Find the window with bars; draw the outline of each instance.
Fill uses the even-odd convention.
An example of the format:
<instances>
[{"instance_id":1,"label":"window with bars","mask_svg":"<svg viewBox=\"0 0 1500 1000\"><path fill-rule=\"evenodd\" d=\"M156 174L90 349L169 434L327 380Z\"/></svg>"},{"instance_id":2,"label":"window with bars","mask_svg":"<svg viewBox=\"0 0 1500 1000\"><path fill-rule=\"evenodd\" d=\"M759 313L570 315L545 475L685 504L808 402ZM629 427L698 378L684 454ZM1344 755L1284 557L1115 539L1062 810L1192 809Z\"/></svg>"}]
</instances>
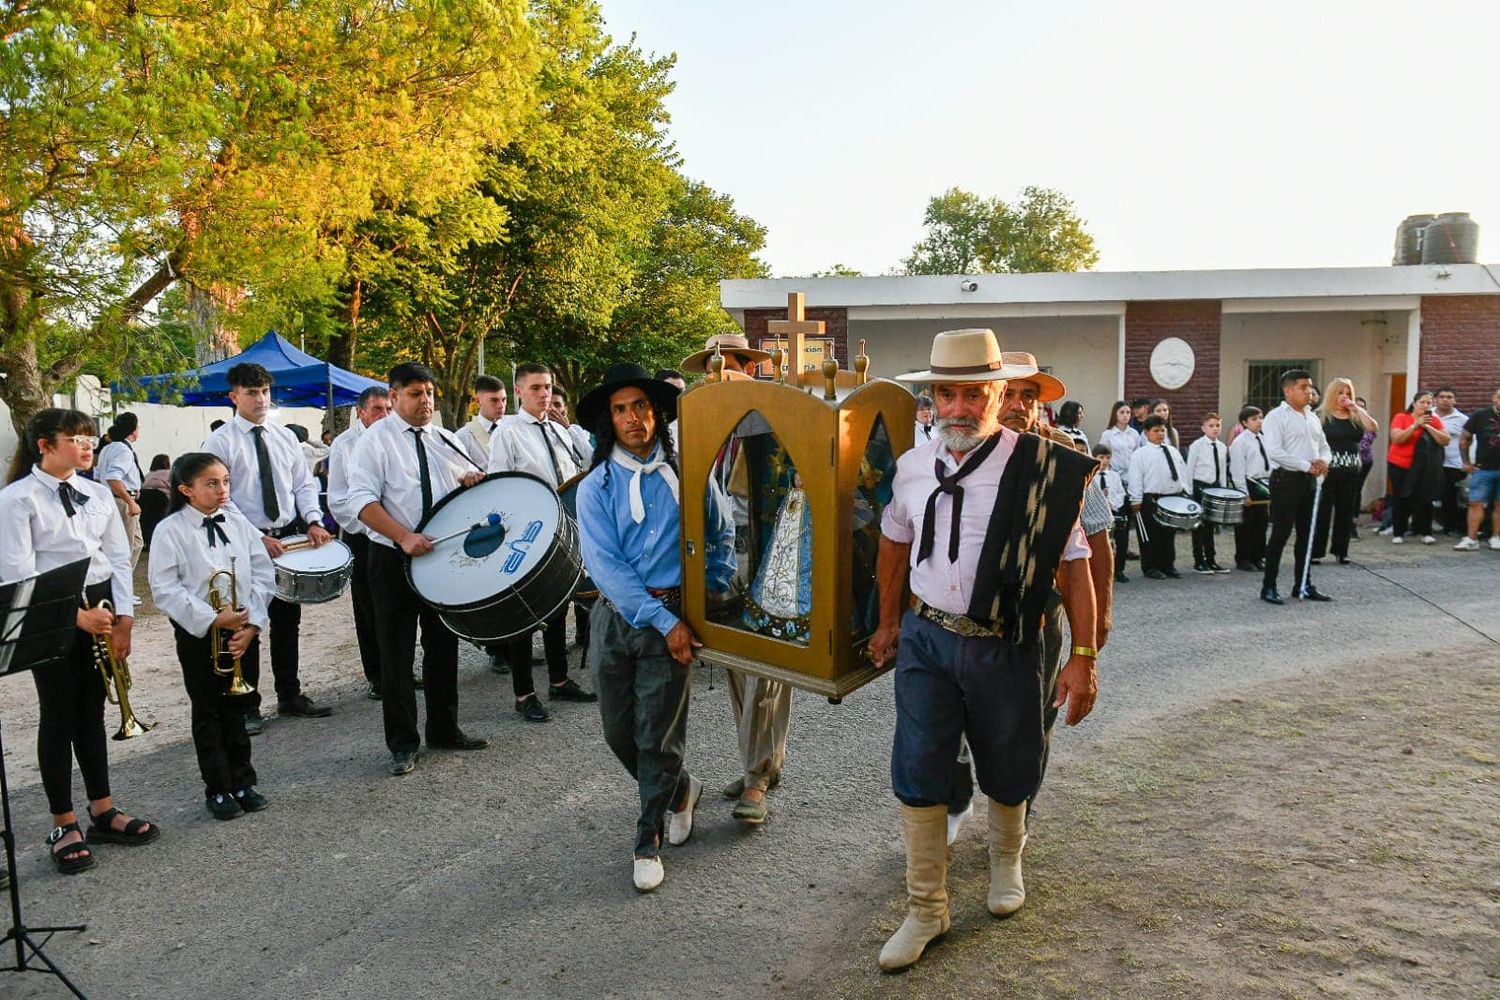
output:
<instances>
[{"instance_id":1,"label":"window with bars","mask_svg":"<svg viewBox=\"0 0 1500 1000\"><path fill-rule=\"evenodd\" d=\"M1314 386L1319 385L1319 363L1313 359L1284 359L1280 360L1256 360L1247 363L1247 373L1245 399L1245 404L1255 406L1267 413L1281 403L1283 398L1280 382L1282 373L1290 369L1301 368L1311 372Z\"/></svg>"}]
</instances>

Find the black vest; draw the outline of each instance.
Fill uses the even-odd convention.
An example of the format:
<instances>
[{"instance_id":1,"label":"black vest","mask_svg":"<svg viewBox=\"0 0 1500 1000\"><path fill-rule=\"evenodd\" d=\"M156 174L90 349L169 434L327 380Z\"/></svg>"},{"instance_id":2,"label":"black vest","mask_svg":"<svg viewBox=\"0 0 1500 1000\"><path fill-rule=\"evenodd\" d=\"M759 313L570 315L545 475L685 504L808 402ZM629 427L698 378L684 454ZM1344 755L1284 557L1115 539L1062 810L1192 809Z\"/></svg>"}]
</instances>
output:
<instances>
[{"instance_id":1,"label":"black vest","mask_svg":"<svg viewBox=\"0 0 1500 1000\"><path fill-rule=\"evenodd\" d=\"M978 566L968 616L980 622L993 622L1010 643L1028 646L1038 635L1064 550L1082 509L1085 488L1100 468L1097 460L1070 447L1050 442L1032 433L1022 433L1002 475Z\"/></svg>"}]
</instances>

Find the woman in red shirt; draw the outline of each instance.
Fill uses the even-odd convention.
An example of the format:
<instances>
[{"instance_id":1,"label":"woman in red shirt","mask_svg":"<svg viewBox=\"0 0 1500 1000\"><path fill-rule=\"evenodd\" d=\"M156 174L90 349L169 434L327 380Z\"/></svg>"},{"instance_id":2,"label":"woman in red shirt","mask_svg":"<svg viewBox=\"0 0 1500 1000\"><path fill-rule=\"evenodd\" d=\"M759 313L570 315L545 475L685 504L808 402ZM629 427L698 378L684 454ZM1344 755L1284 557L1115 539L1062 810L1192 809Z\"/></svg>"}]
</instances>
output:
<instances>
[{"instance_id":1,"label":"woman in red shirt","mask_svg":"<svg viewBox=\"0 0 1500 1000\"><path fill-rule=\"evenodd\" d=\"M1436 541L1432 533L1432 502L1440 494L1443 452L1450 438L1440 418L1430 411L1434 400L1430 391L1418 390L1406 412L1393 416L1390 428L1390 443L1387 455L1393 505L1392 542L1402 545L1409 521L1413 533L1421 535L1425 545Z\"/></svg>"}]
</instances>

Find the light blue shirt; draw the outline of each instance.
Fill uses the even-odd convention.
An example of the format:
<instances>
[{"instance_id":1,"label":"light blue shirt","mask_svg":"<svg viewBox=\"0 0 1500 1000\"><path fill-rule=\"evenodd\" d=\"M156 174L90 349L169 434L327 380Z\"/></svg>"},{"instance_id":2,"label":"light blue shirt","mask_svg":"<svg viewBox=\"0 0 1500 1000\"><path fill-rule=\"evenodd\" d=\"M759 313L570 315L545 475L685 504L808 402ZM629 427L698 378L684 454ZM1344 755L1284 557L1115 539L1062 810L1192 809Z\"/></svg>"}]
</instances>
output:
<instances>
[{"instance_id":1,"label":"light blue shirt","mask_svg":"<svg viewBox=\"0 0 1500 1000\"><path fill-rule=\"evenodd\" d=\"M584 563L601 593L634 628L653 627L665 637L680 620L647 590L682 586L681 508L665 478L657 470L643 476L641 494L645 510L644 521L636 523L630 511L630 483L636 472L610 459L593 469L578 486L577 507ZM727 504L710 479L705 502L707 581L710 592L726 591L735 571L733 523L726 517ZM646 461L654 461L659 454L659 444Z\"/></svg>"}]
</instances>

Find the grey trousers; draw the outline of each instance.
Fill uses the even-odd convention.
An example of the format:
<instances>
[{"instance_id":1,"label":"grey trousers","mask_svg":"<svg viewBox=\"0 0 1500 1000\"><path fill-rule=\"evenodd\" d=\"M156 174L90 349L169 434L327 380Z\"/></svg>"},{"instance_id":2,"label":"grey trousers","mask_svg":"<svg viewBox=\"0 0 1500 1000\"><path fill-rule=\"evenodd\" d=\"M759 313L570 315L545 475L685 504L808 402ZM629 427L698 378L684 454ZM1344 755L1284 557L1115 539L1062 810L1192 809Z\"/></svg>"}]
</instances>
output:
<instances>
[{"instance_id":1,"label":"grey trousers","mask_svg":"<svg viewBox=\"0 0 1500 1000\"><path fill-rule=\"evenodd\" d=\"M144 544L139 514L128 514L125 502L118 497L114 497L114 502L121 517L129 546L132 569L137 565L141 554L144 548ZM128 610L118 613L129 614Z\"/></svg>"},{"instance_id":2,"label":"grey trousers","mask_svg":"<svg viewBox=\"0 0 1500 1000\"><path fill-rule=\"evenodd\" d=\"M593 665L605 740L614 754L638 783L640 804L635 851L641 857L657 856L666 812L685 795L690 777L683 765L691 670L671 658L664 637L653 628L636 629L601 600L595 604L590 614L589 660Z\"/></svg>"},{"instance_id":3,"label":"grey trousers","mask_svg":"<svg viewBox=\"0 0 1500 1000\"><path fill-rule=\"evenodd\" d=\"M737 727L745 787L766 790L772 778L779 774L784 762L793 689L787 684L727 669L731 705Z\"/></svg>"}]
</instances>

